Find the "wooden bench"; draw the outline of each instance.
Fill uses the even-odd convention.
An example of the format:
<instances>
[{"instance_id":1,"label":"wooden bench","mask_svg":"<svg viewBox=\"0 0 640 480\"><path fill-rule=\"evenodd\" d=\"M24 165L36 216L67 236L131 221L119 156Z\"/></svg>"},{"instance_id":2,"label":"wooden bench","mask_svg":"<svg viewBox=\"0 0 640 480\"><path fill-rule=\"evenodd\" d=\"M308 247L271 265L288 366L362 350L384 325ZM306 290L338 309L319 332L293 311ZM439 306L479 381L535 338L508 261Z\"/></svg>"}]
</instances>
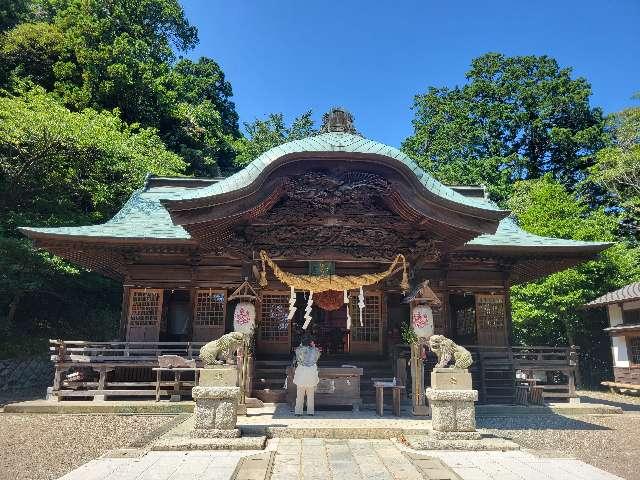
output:
<instances>
[{"instance_id":1,"label":"wooden bench","mask_svg":"<svg viewBox=\"0 0 640 480\"><path fill-rule=\"evenodd\" d=\"M406 387L403 385L397 385L392 382L374 382L374 386L376 390L376 411L378 416L383 416L384 406L384 388L391 388L393 393L392 396L392 411L395 416L401 416L401 411L400 407L401 395Z\"/></svg>"},{"instance_id":2,"label":"wooden bench","mask_svg":"<svg viewBox=\"0 0 640 480\"><path fill-rule=\"evenodd\" d=\"M155 399L157 403L160 398L160 389L162 372L173 372L174 374L173 394L171 396L170 401L181 401L181 376L182 372L194 372L194 380L193 384L194 386L198 385L198 378L199 370L194 367L182 368L162 367L161 367L151 369L156 372L156 380Z\"/></svg>"}]
</instances>

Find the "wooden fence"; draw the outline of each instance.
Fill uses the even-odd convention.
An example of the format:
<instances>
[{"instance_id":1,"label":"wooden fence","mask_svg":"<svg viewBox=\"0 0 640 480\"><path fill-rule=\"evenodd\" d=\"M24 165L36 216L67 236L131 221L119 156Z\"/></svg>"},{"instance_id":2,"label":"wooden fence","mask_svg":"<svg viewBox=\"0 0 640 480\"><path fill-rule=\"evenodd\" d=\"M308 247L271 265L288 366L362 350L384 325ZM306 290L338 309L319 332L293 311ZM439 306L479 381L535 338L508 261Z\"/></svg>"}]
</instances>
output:
<instances>
[{"instance_id":1,"label":"wooden fence","mask_svg":"<svg viewBox=\"0 0 640 480\"><path fill-rule=\"evenodd\" d=\"M176 355L199 362L198 353L204 342L103 342L50 340L51 359L54 364L54 381L49 395L55 398L92 398L99 399L123 397L155 397L155 376L152 369L158 367L158 355ZM495 347L467 346L474 358L472 369L474 388L478 389L482 403L508 404L516 402L517 372L541 379L538 384L543 387L543 399L551 401L574 398L578 361L577 348L537 346L531 347ZM180 390L176 390L176 379L161 379L161 396L188 395L195 381L188 374L180 383ZM394 345L390 361L394 361L394 372L398 371L397 366L398 362L409 357L409 345ZM427 372L434 362L426 366Z\"/></svg>"}]
</instances>

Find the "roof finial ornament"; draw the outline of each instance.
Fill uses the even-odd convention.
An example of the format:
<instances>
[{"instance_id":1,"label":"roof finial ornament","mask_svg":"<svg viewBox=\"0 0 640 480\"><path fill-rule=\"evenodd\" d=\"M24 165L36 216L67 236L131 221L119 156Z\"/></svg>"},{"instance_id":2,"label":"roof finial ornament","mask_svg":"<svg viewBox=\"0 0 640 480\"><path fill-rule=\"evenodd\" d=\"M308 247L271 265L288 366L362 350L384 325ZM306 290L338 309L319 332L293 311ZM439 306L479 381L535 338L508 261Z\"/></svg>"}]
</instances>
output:
<instances>
[{"instance_id":1,"label":"roof finial ornament","mask_svg":"<svg viewBox=\"0 0 640 480\"><path fill-rule=\"evenodd\" d=\"M358 134L353 124L353 118L352 114L342 107L333 107L328 112L323 115L323 123L320 130L322 133L335 132L340 132Z\"/></svg>"}]
</instances>

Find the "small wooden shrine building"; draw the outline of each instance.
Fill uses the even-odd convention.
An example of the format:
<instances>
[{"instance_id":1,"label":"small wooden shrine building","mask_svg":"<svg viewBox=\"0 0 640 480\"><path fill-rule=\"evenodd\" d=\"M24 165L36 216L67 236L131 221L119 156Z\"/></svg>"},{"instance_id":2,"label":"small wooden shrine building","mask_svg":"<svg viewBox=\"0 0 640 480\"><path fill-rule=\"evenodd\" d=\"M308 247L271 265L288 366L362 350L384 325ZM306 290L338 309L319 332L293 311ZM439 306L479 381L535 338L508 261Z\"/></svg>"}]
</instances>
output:
<instances>
[{"instance_id":1,"label":"small wooden shrine building","mask_svg":"<svg viewBox=\"0 0 640 480\"><path fill-rule=\"evenodd\" d=\"M366 138L355 132L350 113L336 108L326 115L321 133L272 148L229 178L166 178L150 176L110 221L100 225L52 228L20 228L35 244L76 264L116 279L124 283L120 340L132 342L206 342L233 328L227 295L247 278L257 288L261 264L259 253L263 249L282 270L296 274L357 275L384 271L397 254L405 255L412 289L426 280L442 304L434 313L435 330L466 346L506 348L511 344L510 286L530 281L596 257L608 244L540 237L523 231L509 213L487 199L485 191L478 187L442 185L401 151ZM348 306L332 310L313 307L311 330L328 352L344 355L386 355L400 339L399 330L409 316L398 274L364 289L365 305L362 325L354 320L351 330L345 330L348 307L356 319L359 292L350 292ZM256 358L288 354L297 344L306 298L300 292L298 314L288 321L290 291L268 271L268 285L258 291Z\"/></svg>"},{"instance_id":2,"label":"small wooden shrine building","mask_svg":"<svg viewBox=\"0 0 640 480\"><path fill-rule=\"evenodd\" d=\"M606 294L586 304L586 308L595 308L602 307L606 308L610 327L604 330L610 334L614 375L615 382L603 382L603 385L616 389L629 389L640 390L640 282L636 282Z\"/></svg>"}]
</instances>

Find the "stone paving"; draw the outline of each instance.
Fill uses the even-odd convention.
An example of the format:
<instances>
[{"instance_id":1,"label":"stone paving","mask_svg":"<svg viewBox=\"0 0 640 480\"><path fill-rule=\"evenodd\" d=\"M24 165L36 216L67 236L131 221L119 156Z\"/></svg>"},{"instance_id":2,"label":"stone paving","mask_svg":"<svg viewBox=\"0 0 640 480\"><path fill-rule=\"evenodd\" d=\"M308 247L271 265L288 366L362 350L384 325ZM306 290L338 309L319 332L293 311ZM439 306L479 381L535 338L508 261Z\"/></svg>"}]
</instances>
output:
<instances>
[{"instance_id":1,"label":"stone paving","mask_svg":"<svg viewBox=\"0 0 640 480\"><path fill-rule=\"evenodd\" d=\"M416 456L438 458L463 480L615 480L620 478L575 459L544 457L526 451L496 452L412 451L392 440L298 439L279 438L270 440L266 449L276 451L271 480L290 480L294 479L315 480L327 479L348 480L385 480L400 479L405 480L457 478L441 469L425 470L414 460ZM211 452L149 452L138 458L101 458L90 462L64 476L61 480L224 480L230 479L239 460L242 456L254 455L257 451L215 451Z\"/></svg>"}]
</instances>

